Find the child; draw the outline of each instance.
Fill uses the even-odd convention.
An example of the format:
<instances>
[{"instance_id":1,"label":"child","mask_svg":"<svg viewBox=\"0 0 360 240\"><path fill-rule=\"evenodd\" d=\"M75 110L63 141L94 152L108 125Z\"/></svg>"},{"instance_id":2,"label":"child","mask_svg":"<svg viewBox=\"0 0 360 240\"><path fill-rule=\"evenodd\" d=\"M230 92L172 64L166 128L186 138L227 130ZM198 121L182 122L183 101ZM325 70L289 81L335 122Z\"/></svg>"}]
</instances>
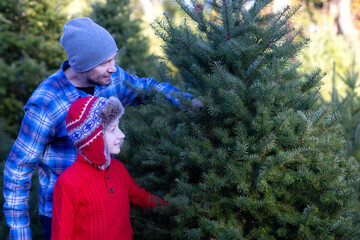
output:
<instances>
[{"instance_id":1,"label":"child","mask_svg":"<svg viewBox=\"0 0 360 240\"><path fill-rule=\"evenodd\" d=\"M66 127L69 137L78 149L77 160L59 176L54 188L53 200L52 235L52 240L81 239L89 240L94 239L102 240L107 239L132 239L132 229L130 221L130 203L138 207L143 208L167 205L166 201L147 192L136 184L120 161L111 158L110 154L118 154L125 137L118 126L119 119L122 115L124 110L119 100L113 96L108 99L92 96L88 96L78 99L72 103L66 118Z\"/></svg>"}]
</instances>

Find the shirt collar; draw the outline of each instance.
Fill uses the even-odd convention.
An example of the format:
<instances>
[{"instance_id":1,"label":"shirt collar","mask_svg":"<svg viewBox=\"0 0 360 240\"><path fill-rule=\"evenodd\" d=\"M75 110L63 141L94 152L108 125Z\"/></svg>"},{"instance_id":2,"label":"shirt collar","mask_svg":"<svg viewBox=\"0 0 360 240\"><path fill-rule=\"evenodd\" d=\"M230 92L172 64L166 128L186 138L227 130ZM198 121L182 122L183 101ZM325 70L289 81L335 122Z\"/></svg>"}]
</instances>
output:
<instances>
[{"instance_id":1,"label":"shirt collar","mask_svg":"<svg viewBox=\"0 0 360 240\"><path fill-rule=\"evenodd\" d=\"M78 91L76 87L69 81L64 72L66 69L70 67L68 60L63 62L60 69L60 73L59 84L62 88L65 95L71 104L73 102L78 98L86 96L88 94L82 94L81 95L82 91Z\"/></svg>"},{"instance_id":2,"label":"shirt collar","mask_svg":"<svg viewBox=\"0 0 360 240\"><path fill-rule=\"evenodd\" d=\"M60 69L60 78L59 83L62 87L70 103L74 102L77 98L88 96L88 94L87 94L82 91L78 91L78 89L69 81L64 72L65 72L66 69L70 67L69 61L67 60L63 62ZM100 92L108 86L101 86L95 85L94 96L100 95L99 94Z\"/></svg>"}]
</instances>

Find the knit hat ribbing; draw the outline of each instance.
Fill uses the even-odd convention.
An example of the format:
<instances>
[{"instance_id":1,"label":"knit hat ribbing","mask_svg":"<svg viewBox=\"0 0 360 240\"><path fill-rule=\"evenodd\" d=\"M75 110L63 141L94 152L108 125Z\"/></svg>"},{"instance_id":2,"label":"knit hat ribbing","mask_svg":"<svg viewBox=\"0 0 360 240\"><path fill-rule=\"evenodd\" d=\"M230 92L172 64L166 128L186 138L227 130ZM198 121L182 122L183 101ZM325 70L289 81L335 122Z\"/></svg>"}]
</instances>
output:
<instances>
[{"instance_id":1,"label":"knit hat ribbing","mask_svg":"<svg viewBox=\"0 0 360 240\"><path fill-rule=\"evenodd\" d=\"M118 50L114 39L109 32L99 25L93 22L90 18L85 17L83 18L78 18L68 21L63 28L64 32L60 40L61 44L65 50L71 67L78 72L85 72L97 66L108 58Z\"/></svg>"}]
</instances>

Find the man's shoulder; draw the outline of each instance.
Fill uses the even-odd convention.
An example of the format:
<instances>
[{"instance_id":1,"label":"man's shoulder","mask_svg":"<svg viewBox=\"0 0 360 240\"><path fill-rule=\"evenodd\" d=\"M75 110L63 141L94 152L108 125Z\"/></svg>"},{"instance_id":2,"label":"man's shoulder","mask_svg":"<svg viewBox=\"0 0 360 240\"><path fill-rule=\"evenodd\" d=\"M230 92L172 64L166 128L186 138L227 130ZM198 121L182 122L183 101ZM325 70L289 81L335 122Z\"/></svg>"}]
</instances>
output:
<instances>
[{"instance_id":1,"label":"man's shoulder","mask_svg":"<svg viewBox=\"0 0 360 240\"><path fill-rule=\"evenodd\" d=\"M49 107L50 102L51 103L60 103L67 98L65 93L66 87L69 83L64 83L64 79L62 79L61 75L61 71L59 70L41 82L37 88L34 91L28 101L27 104L29 106L34 104L35 105L41 106L46 108ZM57 101L53 101L56 100L57 98Z\"/></svg>"},{"instance_id":2,"label":"man's shoulder","mask_svg":"<svg viewBox=\"0 0 360 240\"><path fill-rule=\"evenodd\" d=\"M59 71L57 72L56 72L41 82L37 88L35 90L32 95L41 95L45 93L46 93L47 96L54 95L56 95L61 88L60 83L60 79L61 79Z\"/></svg>"}]
</instances>

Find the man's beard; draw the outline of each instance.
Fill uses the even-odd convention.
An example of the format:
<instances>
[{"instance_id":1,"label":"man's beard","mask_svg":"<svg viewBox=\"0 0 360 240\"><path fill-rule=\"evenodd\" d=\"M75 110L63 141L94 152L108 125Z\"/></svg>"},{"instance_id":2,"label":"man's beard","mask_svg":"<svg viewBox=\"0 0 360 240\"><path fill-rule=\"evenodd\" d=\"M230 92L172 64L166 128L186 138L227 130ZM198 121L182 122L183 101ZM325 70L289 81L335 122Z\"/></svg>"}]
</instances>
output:
<instances>
[{"instance_id":1,"label":"man's beard","mask_svg":"<svg viewBox=\"0 0 360 240\"><path fill-rule=\"evenodd\" d=\"M107 79L109 78L104 79L105 76L103 75L97 75L92 72L91 73L91 69L86 75L87 82L93 85L104 86L108 86L111 82L111 78Z\"/></svg>"}]
</instances>

